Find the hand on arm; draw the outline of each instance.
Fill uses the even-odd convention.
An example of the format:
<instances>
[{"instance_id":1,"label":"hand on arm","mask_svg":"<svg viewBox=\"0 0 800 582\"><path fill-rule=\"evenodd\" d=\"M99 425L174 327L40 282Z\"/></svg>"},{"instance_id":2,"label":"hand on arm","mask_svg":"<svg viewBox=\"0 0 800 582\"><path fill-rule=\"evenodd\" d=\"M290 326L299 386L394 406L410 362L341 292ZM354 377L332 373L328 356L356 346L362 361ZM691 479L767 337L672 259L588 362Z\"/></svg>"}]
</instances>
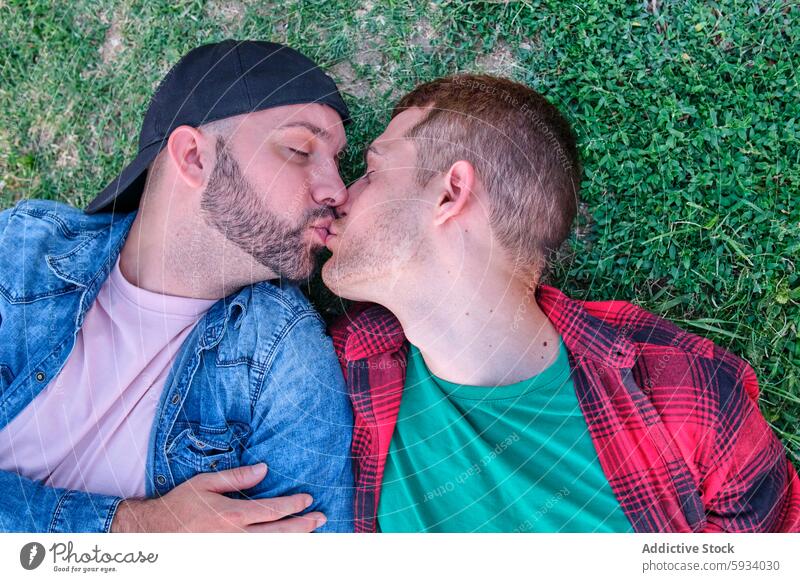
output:
<instances>
[{"instance_id":1,"label":"hand on arm","mask_svg":"<svg viewBox=\"0 0 800 582\"><path fill-rule=\"evenodd\" d=\"M132 499L121 502L112 523L111 532L118 533L151 532L309 532L325 523L325 516L319 512L313 512L300 516L292 516L307 508L314 501L309 495L301 494L265 499L242 500L229 498L223 493L243 490L255 486L264 479L268 469L264 463L217 472L199 474L179 485L160 498L136 500Z\"/></svg>"}]
</instances>

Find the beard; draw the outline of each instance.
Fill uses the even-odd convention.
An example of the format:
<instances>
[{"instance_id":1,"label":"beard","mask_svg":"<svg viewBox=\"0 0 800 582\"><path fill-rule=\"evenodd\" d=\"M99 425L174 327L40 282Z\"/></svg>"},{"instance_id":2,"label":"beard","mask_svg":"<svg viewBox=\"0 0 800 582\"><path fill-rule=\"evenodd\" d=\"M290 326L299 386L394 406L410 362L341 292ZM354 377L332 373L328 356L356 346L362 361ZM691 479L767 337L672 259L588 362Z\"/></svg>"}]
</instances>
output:
<instances>
[{"instance_id":1,"label":"beard","mask_svg":"<svg viewBox=\"0 0 800 582\"><path fill-rule=\"evenodd\" d=\"M297 283L305 281L312 277L319 267L320 258L326 247L307 243L305 236L312 222L333 215L332 209L324 207L308 211L297 224L290 223L264 207L263 196L248 182L239 165L229 151L222 137L217 137L216 148L216 164L201 200L201 208L205 222L215 228L228 240L283 279Z\"/></svg>"}]
</instances>

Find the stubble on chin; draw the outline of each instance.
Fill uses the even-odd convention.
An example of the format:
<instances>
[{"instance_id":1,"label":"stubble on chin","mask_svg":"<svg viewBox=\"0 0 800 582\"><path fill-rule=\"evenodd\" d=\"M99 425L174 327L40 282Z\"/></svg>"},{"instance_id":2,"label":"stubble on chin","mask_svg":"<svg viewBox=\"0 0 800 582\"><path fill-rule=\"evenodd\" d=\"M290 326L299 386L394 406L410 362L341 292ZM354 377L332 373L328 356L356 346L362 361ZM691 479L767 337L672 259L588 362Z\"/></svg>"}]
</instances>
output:
<instances>
[{"instance_id":1,"label":"stubble on chin","mask_svg":"<svg viewBox=\"0 0 800 582\"><path fill-rule=\"evenodd\" d=\"M326 286L337 295L349 299L367 301L379 301L378 293L384 297L400 290L409 272L414 268L417 261L424 260L426 251L429 247L425 238L414 228L399 228L398 225L410 223L404 221L403 210L388 213L376 221L375 226L361 236L351 237L344 236L338 241L337 250L322 269L322 279Z\"/></svg>"}]
</instances>

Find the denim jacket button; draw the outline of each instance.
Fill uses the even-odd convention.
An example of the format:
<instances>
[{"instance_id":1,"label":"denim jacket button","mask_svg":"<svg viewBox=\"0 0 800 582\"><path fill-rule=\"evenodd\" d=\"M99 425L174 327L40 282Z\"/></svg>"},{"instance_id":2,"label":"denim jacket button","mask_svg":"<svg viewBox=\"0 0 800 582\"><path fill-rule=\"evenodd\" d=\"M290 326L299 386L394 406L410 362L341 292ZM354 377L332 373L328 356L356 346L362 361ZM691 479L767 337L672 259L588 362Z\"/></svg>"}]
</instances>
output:
<instances>
[{"instance_id":1,"label":"denim jacket button","mask_svg":"<svg viewBox=\"0 0 800 582\"><path fill-rule=\"evenodd\" d=\"M166 479L164 475L158 475L156 478L156 480L159 485L163 485L166 483Z\"/></svg>"},{"instance_id":2,"label":"denim jacket button","mask_svg":"<svg viewBox=\"0 0 800 582\"><path fill-rule=\"evenodd\" d=\"M44 380L45 378L45 374L42 372L40 371L35 374L35 376L36 380L40 382Z\"/></svg>"},{"instance_id":3,"label":"denim jacket button","mask_svg":"<svg viewBox=\"0 0 800 582\"><path fill-rule=\"evenodd\" d=\"M209 466L212 470L215 470L218 465L218 461L216 460L215 460L211 462Z\"/></svg>"},{"instance_id":4,"label":"denim jacket button","mask_svg":"<svg viewBox=\"0 0 800 582\"><path fill-rule=\"evenodd\" d=\"M178 404L178 403L180 400L180 393L176 392L172 397L171 400L172 404Z\"/></svg>"}]
</instances>

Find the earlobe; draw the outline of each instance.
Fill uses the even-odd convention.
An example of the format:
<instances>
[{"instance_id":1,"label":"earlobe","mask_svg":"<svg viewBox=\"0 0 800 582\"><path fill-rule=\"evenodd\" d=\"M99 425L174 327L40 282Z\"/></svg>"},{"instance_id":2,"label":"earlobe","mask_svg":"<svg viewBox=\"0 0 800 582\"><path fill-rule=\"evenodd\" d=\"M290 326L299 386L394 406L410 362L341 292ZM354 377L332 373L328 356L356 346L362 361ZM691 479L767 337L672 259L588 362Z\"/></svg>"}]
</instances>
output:
<instances>
[{"instance_id":1,"label":"earlobe","mask_svg":"<svg viewBox=\"0 0 800 582\"><path fill-rule=\"evenodd\" d=\"M204 158L202 154L202 143L204 138L197 129L189 126L179 126L170 135L167 146L169 155L181 179L191 188L198 188L202 186L205 180L204 163Z\"/></svg>"},{"instance_id":2,"label":"earlobe","mask_svg":"<svg viewBox=\"0 0 800 582\"><path fill-rule=\"evenodd\" d=\"M474 168L470 162L461 160L454 163L444 176L442 193L438 200L434 224L438 226L443 224L449 220L458 217L465 209L473 197L475 185L475 175Z\"/></svg>"}]
</instances>

